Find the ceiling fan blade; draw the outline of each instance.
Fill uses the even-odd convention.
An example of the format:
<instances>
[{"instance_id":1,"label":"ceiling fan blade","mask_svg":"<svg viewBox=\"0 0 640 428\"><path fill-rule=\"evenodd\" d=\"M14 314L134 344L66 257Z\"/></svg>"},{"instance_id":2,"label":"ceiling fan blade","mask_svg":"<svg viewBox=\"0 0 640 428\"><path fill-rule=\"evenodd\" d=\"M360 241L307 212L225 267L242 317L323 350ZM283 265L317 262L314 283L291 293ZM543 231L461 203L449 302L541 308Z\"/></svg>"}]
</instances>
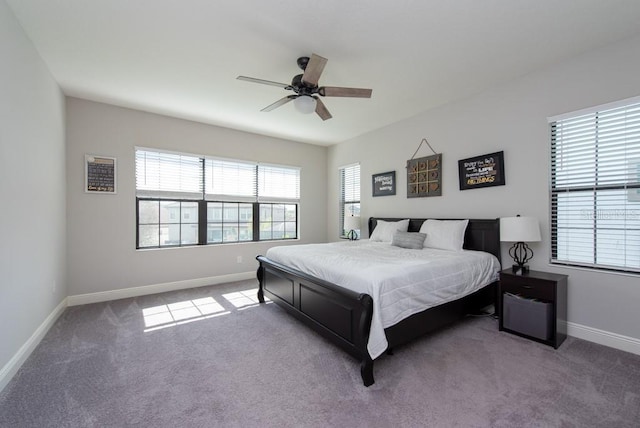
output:
<instances>
[{"instance_id":1,"label":"ceiling fan blade","mask_svg":"<svg viewBox=\"0 0 640 428\"><path fill-rule=\"evenodd\" d=\"M372 93L372 89L355 88L335 87L321 87L318 89L318 93L323 96L330 97L348 97L367 98L371 98Z\"/></svg>"},{"instance_id":2,"label":"ceiling fan blade","mask_svg":"<svg viewBox=\"0 0 640 428\"><path fill-rule=\"evenodd\" d=\"M260 79L243 76L238 76L237 79L254 83L264 84L279 87L285 89L291 89L290 85L282 83Z\"/></svg>"},{"instance_id":3,"label":"ceiling fan blade","mask_svg":"<svg viewBox=\"0 0 640 428\"><path fill-rule=\"evenodd\" d=\"M266 107L261 110L263 112L268 112L273 110L293 100L299 96L296 95L292 95L285 97Z\"/></svg>"},{"instance_id":4,"label":"ceiling fan blade","mask_svg":"<svg viewBox=\"0 0 640 428\"><path fill-rule=\"evenodd\" d=\"M307 84L313 86L317 86L319 79L328 60L327 59L313 53L306 67L303 74L302 81Z\"/></svg>"},{"instance_id":5,"label":"ceiling fan blade","mask_svg":"<svg viewBox=\"0 0 640 428\"><path fill-rule=\"evenodd\" d=\"M320 117L324 121L328 120L328 119L332 118L332 116L329 112L326 107L323 103L318 97L314 97L316 100L316 107L315 111Z\"/></svg>"}]
</instances>

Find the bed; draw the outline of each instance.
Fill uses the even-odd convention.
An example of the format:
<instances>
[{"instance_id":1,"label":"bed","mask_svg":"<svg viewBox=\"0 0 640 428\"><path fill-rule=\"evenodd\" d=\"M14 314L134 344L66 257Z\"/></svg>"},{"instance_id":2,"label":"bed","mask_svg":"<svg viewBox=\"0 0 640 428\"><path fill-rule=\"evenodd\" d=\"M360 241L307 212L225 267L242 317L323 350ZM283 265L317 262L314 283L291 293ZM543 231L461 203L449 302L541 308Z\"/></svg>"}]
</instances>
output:
<instances>
[{"instance_id":1,"label":"bed","mask_svg":"<svg viewBox=\"0 0 640 428\"><path fill-rule=\"evenodd\" d=\"M396 249L388 243L384 251L374 242L348 242L317 244L319 250L326 246L326 255L315 257L317 263L289 260L287 252L303 253L315 245L287 246L270 249L266 256L258 256L259 267L257 273L259 282L258 299L264 304L265 296L323 336L344 349L360 361L360 373L365 387L374 384L373 363L384 351L390 354L393 348L461 319L467 314L495 303L497 294L497 275L500 263L499 219L470 219L464 231L463 248L468 251L457 252L477 256L482 252L491 254L492 264L492 273L472 288L462 284L458 294L447 297L438 296L441 302L431 303L424 309L416 307L404 307L400 314L385 315L381 307L398 306L385 293L381 294L368 283L380 283L382 288L390 281L403 281L413 284L418 279L426 281L434 276L431 272L414 271L413 278L404 279L392 277L392 270L411 272L418 264L404 259L417 257L428 251ZM336 268L333 273L324 271L323 264L332 264L330 253L340 247L351 253L341 257L347 259L352 269ZM378 263L377 255L391 253L402 254L405 265L394 267L391 260L385 269L375 270L388 262L383 259ZM399 218L370 218L368 226L373 241L376 225L388 227L389 223L404 220ZM418 232L426 219L408 219L408 232ZM404 283L399 286L388 286L387 290L404 289ZM456 259L445 263L461 265L467 264ZM367 257L377 261L372 265L367 265Z\"/></svg>"}]
</instances>

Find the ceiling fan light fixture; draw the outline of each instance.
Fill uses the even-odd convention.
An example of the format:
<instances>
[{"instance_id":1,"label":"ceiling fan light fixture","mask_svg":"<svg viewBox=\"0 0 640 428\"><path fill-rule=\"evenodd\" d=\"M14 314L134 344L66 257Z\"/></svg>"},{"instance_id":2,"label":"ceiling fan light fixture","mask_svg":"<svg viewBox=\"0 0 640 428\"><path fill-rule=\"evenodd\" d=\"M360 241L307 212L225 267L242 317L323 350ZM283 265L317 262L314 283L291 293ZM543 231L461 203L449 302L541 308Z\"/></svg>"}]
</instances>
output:
<instances>
[{"instance_id":1,"label":"ceiling fan light fixture","mask_svg":"<svg viewBox=\"0 0 640 428\"><path fill-rule=\"evenodd\" d=\"M310 114L315 112L316 108L316 99L310 96L306 95L302 95L297 97L294 101L294 105L297 110L301 113L306 114Z\"/></svg>"}]
</instances>

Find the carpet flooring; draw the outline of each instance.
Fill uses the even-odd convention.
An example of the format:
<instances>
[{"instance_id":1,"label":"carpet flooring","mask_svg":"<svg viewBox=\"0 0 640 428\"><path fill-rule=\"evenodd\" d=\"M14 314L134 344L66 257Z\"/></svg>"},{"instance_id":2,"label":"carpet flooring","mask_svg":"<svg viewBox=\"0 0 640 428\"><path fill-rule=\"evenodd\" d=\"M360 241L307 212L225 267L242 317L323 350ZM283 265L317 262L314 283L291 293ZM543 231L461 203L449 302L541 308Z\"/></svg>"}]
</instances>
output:
<instances>
[{"instance_id":1,"label":"carpet flooring","mask_svg":"<svg viewBox=\"0 0 640 428\"><path fill-rule=\"evenodd\" d=\"M257 305L255 281L246 281L67 308L6 388L0 394L0 427L499 427L640 427L640 356L569 337L558 350L498 330L496 320L490 317L472 317L400 348L376 361L374 371L376 383L368 388L362 386L358 362L272 304Z\"/></svg>"}]
</instances>

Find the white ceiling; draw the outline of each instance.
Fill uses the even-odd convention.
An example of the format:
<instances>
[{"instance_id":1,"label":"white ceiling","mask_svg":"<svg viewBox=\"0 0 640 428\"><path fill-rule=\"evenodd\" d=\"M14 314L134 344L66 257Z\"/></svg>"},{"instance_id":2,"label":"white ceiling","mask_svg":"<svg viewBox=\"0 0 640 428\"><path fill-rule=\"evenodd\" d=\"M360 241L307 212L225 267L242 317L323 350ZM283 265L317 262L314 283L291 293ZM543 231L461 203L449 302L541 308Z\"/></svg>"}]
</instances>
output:
<instances>
[{"instance_id":1,"label":"white ceiling","mask_svg":"<svg viewBox=\"0 0 640 428\"><path fill-rule=\"evenodd\" d=\"M539 69L562 59L640 33L640 0L271 0L6 0L63 90L68 95L293 140L325 145L340 142ZM373 88L372 99L328 98L322 100L334 117L324 122L315 115L301 115L291 103L265 114L259 110L291 92L279 88L235 80L240 75L287 83L302 70L297 69L296 58L316 53L329 59L319 85Z\"/></svg>"}]
</instances>

